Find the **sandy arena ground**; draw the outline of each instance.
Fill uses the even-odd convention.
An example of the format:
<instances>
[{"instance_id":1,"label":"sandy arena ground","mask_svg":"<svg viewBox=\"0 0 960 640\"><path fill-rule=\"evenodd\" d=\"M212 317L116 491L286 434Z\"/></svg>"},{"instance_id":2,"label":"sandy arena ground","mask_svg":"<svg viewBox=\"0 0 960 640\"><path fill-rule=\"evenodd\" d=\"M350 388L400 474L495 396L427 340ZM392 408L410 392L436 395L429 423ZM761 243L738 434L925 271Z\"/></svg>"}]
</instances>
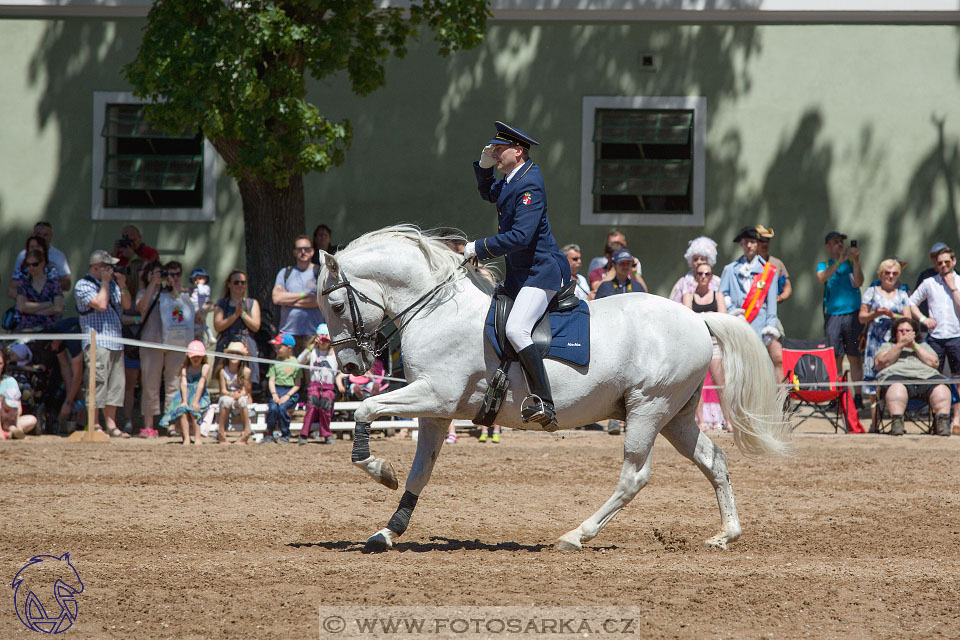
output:
<instances>
[{"instance_id":1,"label":"sandy arena ground","mask_svg":"<svg viewBox=\"0 0 960 640\"><path fill-rule=\"evenodd\" d=\"M744 534L727 552L708 552L700 544L719 529L717 503L706 479L662 439L657 440L651 483L580 554L553 551L553 541L595 511L612 493L621 465L621 438L597 432L568 432L566 437L510 431L499 446L466 438L445 448L398 549L383 555L362 555L363 540L386 524L403 492L386 490L349 465L350 441L328 446L183 447L173 441L115 440L109 444L70 443L52 436L0 443L0 524L2 580L6 586L32 555L69 553L85 586L76 623L61 638L317 638L319 605L525 605L641 607L634 638L960 638L960 437L834 436L825 423L808 422L797 437L794 459L748 459L737 451L729 434L712 436L727 452ZM405 475L414 454L414 443L374 438L372 448ZM7 586L0 638L34 637L15 616L13 593Z\"/></svg>"}]
</instances>

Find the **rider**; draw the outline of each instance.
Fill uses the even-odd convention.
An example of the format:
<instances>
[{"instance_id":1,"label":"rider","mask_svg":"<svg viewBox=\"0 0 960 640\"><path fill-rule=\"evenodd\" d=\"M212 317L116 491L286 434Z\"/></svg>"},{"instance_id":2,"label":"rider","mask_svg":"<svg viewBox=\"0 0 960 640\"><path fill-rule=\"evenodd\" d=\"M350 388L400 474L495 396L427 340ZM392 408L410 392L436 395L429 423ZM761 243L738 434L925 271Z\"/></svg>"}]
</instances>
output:
<instances>
[{"instance_id":1,"label":"rider","mask_svg":"<svg viewBox=\"0 0 960 640\"><path fill-rule=\"evenodd\" d=\"M498 234L467 243L463 257L484 260L505 255L506 269L504 288L515 301L505 326L505 335L517 353L524 371L530 395L525 399L521 412L523 422L537 422L550 432L558 427L549 383L541 356L533 342L531 335L537 321L542 317L555 293L571 280L569 264L553 236L548 218L544 186L540 170L528 156L530 147L539 143L523 132L500 121L495 121L497 135L483 148L479 161L473 163L479 191L483 199L496 204L498 213ZM504 174L504 178L495 181L494 165Z\"/></svg>"}]
</instances>

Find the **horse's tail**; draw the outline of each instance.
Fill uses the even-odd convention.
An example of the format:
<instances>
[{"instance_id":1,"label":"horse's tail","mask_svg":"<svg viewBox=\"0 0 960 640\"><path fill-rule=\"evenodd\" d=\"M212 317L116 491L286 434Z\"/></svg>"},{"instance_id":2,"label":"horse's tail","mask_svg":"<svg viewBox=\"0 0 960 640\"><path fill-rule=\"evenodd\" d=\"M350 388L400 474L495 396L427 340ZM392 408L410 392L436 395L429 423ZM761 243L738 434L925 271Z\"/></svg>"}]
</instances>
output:
<instances>
[{"instance_id":1,"label":"horse's tail","mask_svg":"<svg viewBox=\"0 0 960 640\"><path fill-rule=\"evenodd\" d=\"M720 346L725 385L719 394L724 415L733 427L735 444L743 453L787 455L789 451L791 430L784 409L786 390L778 391L776 378L766 349L754 330L743 319L718 313L706 313L701 316Z\"/></svg>"}]
</instances>

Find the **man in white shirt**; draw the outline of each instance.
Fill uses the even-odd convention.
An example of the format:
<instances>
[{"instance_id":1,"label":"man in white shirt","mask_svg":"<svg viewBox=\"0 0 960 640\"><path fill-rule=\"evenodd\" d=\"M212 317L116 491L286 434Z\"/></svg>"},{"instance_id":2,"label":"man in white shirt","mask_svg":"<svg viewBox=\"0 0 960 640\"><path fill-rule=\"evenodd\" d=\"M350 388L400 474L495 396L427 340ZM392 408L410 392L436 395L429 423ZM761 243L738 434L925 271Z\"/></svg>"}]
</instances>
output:
<instances>
[{"instance_id":1,"label":"man in white shirt","mask_svg":"<svg viewBox=\"0 0 960 640\"><path fill-rule=\"evenodd\" d=\"M960 310L960 278L954 269L956 262L955 252L949 247L941 248L936 257L937 275L923 280L912 294L910 300L917 318L929 330L927 344L936 352L939 359L939 371L943 373L945 363L949 361L951 374L955 376L960 375ZM960 402L954 405L952 424L954 431L960 429ZM925 316L916 306L924 300L928 303L929 317Z\"/></svg>"},{"instance_id":2,"label":"man in white shirt","mask_svg":"<svg viewBox=\"0 0 960 640\"><path fill-rule=\"evenodd\" d=\"M71 272L64 253L52 245L52 237L53 233L51 223L44 221L40 221L35 224L33 231L33 235L40 236L46 241L48 248L48 257L49 261L57 270L60 277L61 289L65 292L71 290ZM25 256L25 250L21 250L15 261L14 274L19 273Z\"/></svg>"},{"instance_id":3,"label":"man in white shirt","mask_svg":"<svg viewBox=\"0 0 960 640\"><path fill-rule=\"evenodd\" d=\"M573 279L577 280L576 296L583 300L588 300L590 295L590 288L585 277L579 273L582 263L582 253L579 245L573 243L564 246L561 250L567 257Z\"/></svg>"}]
</instances>

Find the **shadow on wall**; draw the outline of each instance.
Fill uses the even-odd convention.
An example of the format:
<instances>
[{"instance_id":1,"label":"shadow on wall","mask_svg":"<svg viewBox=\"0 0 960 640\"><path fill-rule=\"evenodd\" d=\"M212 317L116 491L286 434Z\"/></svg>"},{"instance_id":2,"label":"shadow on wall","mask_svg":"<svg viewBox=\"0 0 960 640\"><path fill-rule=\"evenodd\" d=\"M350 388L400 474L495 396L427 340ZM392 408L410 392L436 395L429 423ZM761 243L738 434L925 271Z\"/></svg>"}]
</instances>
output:
<instances>
[{"instance_id":1,"label":"shadow on wall","mask_svg":"<svg viewBox=\"0 0 960 640\"><path fill-rule=\"evenodd\" d=\"M49 21L30 61L28 72L29 83L42 89L37 108L38 126L42 131L52 126L59 132L59 157L58 172L43 212L37 212L37 219L51 220L55 227L55 244L66 252L71 266L83 263L94 248L112 249L122 227L131 222L140 228L147 244L160 250L162 259L182 260L189 243L189 256L197 256L198 264L183 264L188 273L195 266L204 266L211 275L215 289L231 269L244 263L244 238L242 217L224 215L240 209L237 191L231 180L219 180L217 198L218 222L211 224L168 224L146 221L90 221L92 162L103 160L91 158L93 131L93 91L131 91L122 75L122 66L134 59L141 38L140 31L145 21L139 19L115 20L72 19ZM21 246L34 221L26 221L22 238L17 238L14 244Z\"/></svg>"},{"instance_id":2,"label":"shadow on wall","mask_svg":"<svg viewBox=\"0 0 960 640\"><path fill-rule=\"evenodd\" d=\"M79 19L49 21L29 64L28 79L31 86L41 86L42 92L37 108L38 129L57 128L59 144L57 174L43 212L37 212L37 219L51 220L55 227L55 243L66 253L71 264L83 262L95 246L112 248L112 241L120 235L118 223L94 224L92 235L90 217L92 160L91 156L92 124L92 92L98 90L128 90L119 75L119 67L125 60L128 41L136 42L134 23Z\"/></svg>"},{"instance_id":3,"label":"shadow on wall","mask_svg":"<svg viewBox=\"0 0 960 640\"><path fill-rule=\"evenodd\" d=\"M748 62L761 50L756 26L701 26L649 23L571 25L552 21L541 24L500 22L492 25L481 48L442 60L440 77L424 84L424 69L436 69L435 49L427 36L405 59L388 63L388 84L369 100L342 97L341 83L312 85L319 104L328 103L332 117L350 117L355 125L354 144L344 165L311 182L309 197L335 212L343 239L404 219L426 226L454 225L473 237L496 230L496 215L478 196L470 165L492 132L492 120L503 119L523 129L543 142L531 155L543 169L548 192L551 223L559 243L578 242L588 257L602 251L607 227L580 227L579 205L582 95L704 95L711 110L734 100L751 86ZM418 142L435 145L417 156L445 166L463 167L445 186L434 184L420 172L405 172L403 180L396 177L396 157L408 157L411 133L403 137L398 132L421 132ZM642 254L668 243L682 256L689 234L686 230L628 227L631 245ZM375 211L368 196L371 175L383 176L398 207L391 211ZM657 72L645 71L641 63L644 53L653 53ZM662 279L659 265L651 265L654 283ZM373 212L364 216L346 214L355 211Z\"/></svg>"},{"instance_id":4,"label":"shadow on wall","mask_svg":"<svg viewBox=\"0 0 960 640\"><path fill-rule=\"evenodd\" d=\"M919 255L907 248L909 239L921 236L923 247L929 247L936 241L942 241L957 250L958 237L957 230L960 225L957 209L956 190L960 182L960 142L957 135L951 135L947 132L945 118L934 113L930 115L931 135L932 141L928 150L922 157L907 184L906 192L898 202L892 203L886 215L890 231L885 236L885 255L897 255L912 262L907 272L915 277L903 279L913 288L917 273L930 266L926 254Z\"/></svg>"}]
</instances>

